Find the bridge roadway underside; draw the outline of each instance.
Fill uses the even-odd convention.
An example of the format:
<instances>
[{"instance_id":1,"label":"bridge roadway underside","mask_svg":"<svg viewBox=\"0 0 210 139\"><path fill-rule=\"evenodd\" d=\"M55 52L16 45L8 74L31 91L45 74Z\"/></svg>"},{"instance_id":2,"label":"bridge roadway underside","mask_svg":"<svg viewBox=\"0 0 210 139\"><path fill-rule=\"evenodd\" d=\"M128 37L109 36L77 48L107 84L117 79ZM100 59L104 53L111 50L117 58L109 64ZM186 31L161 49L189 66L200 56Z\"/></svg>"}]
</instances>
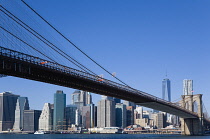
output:
<instances>
[{"instance_id":1,"label":"bridge roadway underside","mask_svg":"<svg viewBox=\"0 0 210 139\"><path fill-rule=\"evenodd\" d=\"M174 107L166 104L161 104L160 102L156 101L145 95L139 94L124 90L121 88L117 88L116 86L112 86L105 84L102 82L97 82L84 77L78 76L76 73L75 75L62 72L55 69L48 68L43 66L24 61L0 55L0 74L2 74L33 80L62 86L67 87L78 89L91 92L98 94L115 97L118 98L129 101L134 102L137 104L150 108L162 111L173 114L179 116L183 118L197 118L196 116Z\"/></svg>"},{"instance_id":2,"label":"bridge roadway underside","mask_svg":"<svg viewBox=\"0 0 210 139\"><path fill-rule=\"evenodd\" d=\"M188 115L182 111L178 110L180 109L176 109L173 107L169 107L171 106L166 105L156 102L148 102L146 103L136 103L136 104L146 107L161 111L166 112L171 114L176 115L183 118L194 118L196 117L192 117L190 114Z\"/></svg>"}]
</instances>

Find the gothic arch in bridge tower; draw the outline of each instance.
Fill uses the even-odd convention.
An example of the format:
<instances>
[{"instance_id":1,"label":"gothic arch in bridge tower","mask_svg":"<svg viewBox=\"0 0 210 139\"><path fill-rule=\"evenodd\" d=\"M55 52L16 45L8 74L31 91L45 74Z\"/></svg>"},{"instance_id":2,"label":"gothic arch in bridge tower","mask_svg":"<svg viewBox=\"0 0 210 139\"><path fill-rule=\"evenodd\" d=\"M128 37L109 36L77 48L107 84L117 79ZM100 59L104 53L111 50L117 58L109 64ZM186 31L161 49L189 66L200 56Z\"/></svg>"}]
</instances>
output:
<instances>
[{"instance_id":1,"label":"gothic arch in bridge tower","mask_svg":"<svg viewBox=\"0 0 210 139\"><path fill-rule=\"evenodd\" d=\"M202 100L202 96L201 94L197 94L195 95L182 95L182 106L187 109L191 111L195 112L199 114L202 114L202 102L201 98Z\"/></svg>"},{"instance_id":2,"label":"gothic arch in bridge tower","mask_svg":"<svg viewBox=\"0 0 210 139\"><path fill-rule=\"evenodd\" d=\"M198 105L196 100L194 101L193 102L193 112L196 112L197 114L198 110Z\"/></svg>"},{"instance_id":3,"label":"gothic arch in bridge tower","mask_svg":"<svg viewBox=\"0 0 210 139\"><path fill-rule=\"evenodd\" d=\"M182 133L185 135L203 135L203 115L202 98L202 94L198 94L194 95L182 95L182 102L181 100L182 107L183 107L193 112L196 112L198 114L198 118L181 118L181 125Z\"/></svg>"},{"instance_id":4,"label":"gothic arch in bridge tower","mask_svg":"<svg viewBox=\"0 0 210 139\"><path fill-rule=\"evenodd\" d=\"M185 108L189 110L189 102L187 102L189 101L185 102Z\"/></svg>"}]
</instances>

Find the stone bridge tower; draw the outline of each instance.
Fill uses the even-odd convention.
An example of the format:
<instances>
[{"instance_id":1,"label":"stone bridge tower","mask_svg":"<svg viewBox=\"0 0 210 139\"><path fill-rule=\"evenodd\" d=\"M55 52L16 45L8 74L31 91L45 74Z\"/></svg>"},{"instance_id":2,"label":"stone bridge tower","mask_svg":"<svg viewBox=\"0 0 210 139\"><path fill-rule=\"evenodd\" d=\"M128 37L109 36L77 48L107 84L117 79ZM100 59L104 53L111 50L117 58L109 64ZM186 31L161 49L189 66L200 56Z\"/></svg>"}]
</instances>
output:
<instances>
[{"instance_id":1,"label":"stone bridge tower","mask_svg":"<svg viewBox=\"0 0 210 139\"><path fill-rule=\"evenodd\" d=\"M202 135L204 134L203 119L203 115L202 98L202 94L197 94L195 95L182 95L182 98L181 103L182 107L184 107L189 110L197 113L199 118L181 118L181 126L182 134L185 135Z\"/></svg>"}]
</instances>

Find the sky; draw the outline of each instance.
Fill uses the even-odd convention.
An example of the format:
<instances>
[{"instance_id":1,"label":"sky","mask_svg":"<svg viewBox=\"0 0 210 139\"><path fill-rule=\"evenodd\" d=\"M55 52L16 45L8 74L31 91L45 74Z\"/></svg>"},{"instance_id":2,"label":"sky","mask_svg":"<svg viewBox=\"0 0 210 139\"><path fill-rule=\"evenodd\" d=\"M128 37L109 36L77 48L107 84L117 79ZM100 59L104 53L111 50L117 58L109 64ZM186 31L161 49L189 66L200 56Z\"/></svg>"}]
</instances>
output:
<instances>
[{"instance_id":1,"label":"sky","mask_svg":"<svg viewBox=\"0 0 210 139\"><path fill-rule=\"evenodd\" d=\"M168 77L171 81L172 101L180 100L183 90L183 79L192 79L194 83L194 94L203 94L203 101L206 108L210 113L210 64L209 60L210 44L210 0L128 0L43 0L24 0L27 3L75 44L92 58L111 72L117 72L117 77L132 87L161 98L162 96L162 80ZM70 104L70 97L75 89L68 88L60 86L8 76L0 79L0 92L7 91L11 91L15 94L28 97L31 109L42 109L45 102L53 103L53 96L56 90L63 90L67 95L67 104ZM61 44L61 47L70 53L83 64L89 65L85 58L76 53L72 46L66 48L67 44L57 37ZM7 8L16 9L11 2L19 3L23 9L27 9L28 13L31 11L20 1L11 0L10 3L5 0L0 0ZM97 74L104 74L104 77L111 78L107 76L105 72L91 65L90 68L94 70ZM101 98L100 95L93 94L93 101L96 105ZM22 14L22 18L28 19L25 14ZM15 11L22 11L18 7ZM50 31L49 36L55 34ZM45 29L48 30L47 26Z\"/></svg>"}]
</instances>

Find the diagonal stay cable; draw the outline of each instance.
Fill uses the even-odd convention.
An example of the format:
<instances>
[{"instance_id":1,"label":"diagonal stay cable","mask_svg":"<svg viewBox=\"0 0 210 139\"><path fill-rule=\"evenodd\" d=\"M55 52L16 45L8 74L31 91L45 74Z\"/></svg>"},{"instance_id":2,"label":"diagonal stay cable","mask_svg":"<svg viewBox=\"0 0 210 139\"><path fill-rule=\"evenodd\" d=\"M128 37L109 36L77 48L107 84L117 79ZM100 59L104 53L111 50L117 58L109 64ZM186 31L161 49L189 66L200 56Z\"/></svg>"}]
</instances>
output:
<instances>
[{"instance_id":1,"label":"diagonal stay cable","mask_svg":"<svg viewBox=\"0 0 210 139\"><path fill-rule=\"evenodd\" d=\"M30 6L23 0L20 0L30 9L38 16L46 23L52 28L66 40L78 50L88 58L94 63L110 75L112 76L119 81L125 85L129 87L128 85L118 78L112 75L112 73L111 73L103 67L89 56L83 51L78 47L71 41L66 37L52 25L38 13Z\"/></svg>"},{"instance_id":2,"label":"diagonal stay cable","mask_svg":"<svg viewBox=\"0 0 210 139\"><path fill-rule=\"evenodd\" d=\"M5 10L4 12L1 8L0 11L1 11L9 17L14 21L17 23L33 35L48 46L49 47L51 48L58 53L64 57L78 67L83 70L87 72L88 71L93 74L96 75L98 75L86 67L70 56L63 51L48 40L41 35L36 31L26 24L21 20L18 18L13 14L6 9L2 6L0 4L0 8L1 7ZM9 15L5 12L8 12L10 15ZM9 16L12 15L14 17ZM54 49L57 48L59 50ZM23 24L18 23L20 22ZM52 46L48 45L51 44ZM55 48L51 47L54 46ZM24 25L26 26L23 26ZM29 28L26 28L27 27ZM43 39L45 40L42 40ZM62 52L59 52L60 51ZM63 55L64 54L66 55Z\"/></svg>"},{"instance_id":3,"label":"diagonal stay cable","mask_svg":"<svg viewBox=\"0 0 210 139\"><path fill-rule=\"evenodd\" d=\"M0 26L0 28L1 28L8 33L14 37L19 40L33 49L38 52L52 61L56 63L58 63L52 59L40 51L38 50L34 47L29 44L15 35L10 32L4 28Z\"/></svg>"}]
</instances>

